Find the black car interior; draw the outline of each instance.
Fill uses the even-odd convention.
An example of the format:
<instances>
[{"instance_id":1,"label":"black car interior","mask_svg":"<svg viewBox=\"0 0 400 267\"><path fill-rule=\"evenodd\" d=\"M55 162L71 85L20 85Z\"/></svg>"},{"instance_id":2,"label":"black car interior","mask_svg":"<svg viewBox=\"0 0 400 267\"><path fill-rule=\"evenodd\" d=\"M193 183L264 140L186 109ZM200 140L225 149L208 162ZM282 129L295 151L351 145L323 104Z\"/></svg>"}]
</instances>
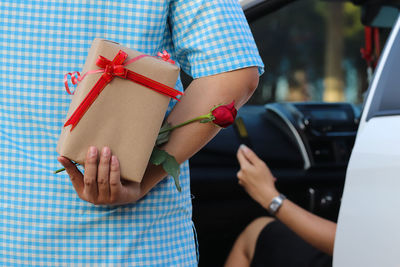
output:
<instances>
[{"instance_id":1,"label":"black car interior","mask_svg":"<svg viewBox=\"0 0 400 267\"><path fill-rule=\"evenodd\" d=\"M244 106L239 112L235 125L223 130L197 154L191 158L191 185L193 197L193 217L198 233L202 266L221 266L235 239L248 223L260 216L269 215L264 209L250 198L237 182L236 173L239 169L236 157L236 152L240 144L244 143L253 149L270 167L272 172L277 179L277 188L289 198L311 212L333 220L337 219L347 164L355 138L360 114L358 107L347 103L275 103L262 106Z\"/></svg>"}]
</instances>

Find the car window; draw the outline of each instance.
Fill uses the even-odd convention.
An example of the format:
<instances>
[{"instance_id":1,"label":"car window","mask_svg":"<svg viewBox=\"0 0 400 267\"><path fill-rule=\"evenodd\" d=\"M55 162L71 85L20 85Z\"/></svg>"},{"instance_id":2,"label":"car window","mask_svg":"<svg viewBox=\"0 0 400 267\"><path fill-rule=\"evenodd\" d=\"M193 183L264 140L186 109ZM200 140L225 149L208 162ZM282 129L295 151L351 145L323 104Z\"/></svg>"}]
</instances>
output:
<instances>
[{"instance_id":1,"label":"car window","mask_svg":"<svg viewBox=\"0 0 400 267\"><path fill-rule=\"evenodd\" d=\"M400 35L398 31L392 43L388 42L390 43L387 45L391 45L390 50L387 57L381 73L377 78L379 79L373 100L371 107L368 114L367 119L368 120L373 117L379 116L392 115L396 115L400 114L400 77L399 73L400 65Z\"/></svg>"},{"instance_id":2,"label":"car window","mask_svg":"<svg viewBox=\"0 0 400 267\"><path fill-rule=\"evenodd\" d=\"M315 101L363 103L363 93L368 89L366 63L361 57L360 50L364 45L364 28L361 22L361 12L360 7L348 2L329 2L317 0L301 0L286 6L276 12L269 14L264 14L249 23L266 68L264 73L260 78L259 86L249 102L251 104L263 104L278 101Z\"/></svg>"}]
</instances>

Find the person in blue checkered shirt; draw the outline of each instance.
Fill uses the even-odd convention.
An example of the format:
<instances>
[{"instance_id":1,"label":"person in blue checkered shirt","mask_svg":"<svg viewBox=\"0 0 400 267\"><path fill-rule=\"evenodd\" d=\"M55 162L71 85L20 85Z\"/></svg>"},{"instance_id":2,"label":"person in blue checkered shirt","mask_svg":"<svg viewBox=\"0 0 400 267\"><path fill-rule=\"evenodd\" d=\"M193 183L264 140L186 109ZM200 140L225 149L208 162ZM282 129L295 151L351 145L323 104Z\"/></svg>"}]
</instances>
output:
<instances>
[{"instance_id":1,"label":"person in blue checkered shirt","mask_svg":"<svg viewBox=\"0 0 400 267\"><path fill-rule=\"evenodd\" d=\"M84 266L88 265L125 266L197 266L197 262L191 202L188 159L217 134L220 129L211 124L193 124L174 131L165 149L181 163L181 194L176 190L173 179L156 166L149 167L140 186L120 181L118 161L107 148L88 154L85 176L65 158L59 158L69 174L56 175L52 172L59 167L55 147L71 98L63 92L63 75L69 71L81 69L91 42L96 38L108 39L150 55L155 55L160 51L167 50L184 71L194 78L181 102L171 101L166 115L172 125L205 113L216 103L229 103L235 100L236 108L240 108L252 94L263 71L263 64L240 6L237 0L204 1L172 0L69 1L63 0L20 1L4 0L0 2L1 33L0 38L1 55L0 110L0 266ZM115 195L109 195L111 186L117 190ZM182 90L182 84L178 82L175 89Z\"/></svg>"}]
</instances>

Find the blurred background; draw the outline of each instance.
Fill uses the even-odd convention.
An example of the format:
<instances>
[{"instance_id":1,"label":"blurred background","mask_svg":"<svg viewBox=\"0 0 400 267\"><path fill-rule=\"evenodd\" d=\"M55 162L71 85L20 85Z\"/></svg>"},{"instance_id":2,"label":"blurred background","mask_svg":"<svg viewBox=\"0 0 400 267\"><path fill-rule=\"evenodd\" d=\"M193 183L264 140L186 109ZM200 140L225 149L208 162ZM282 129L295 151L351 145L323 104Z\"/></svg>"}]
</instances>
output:
<instances>
[{"instance_id":1,"label":"blurred background","mask_svg":"<svg viewBox=\"0 0 400 267\"><path fill-rule=\"evenodd\" d=\"M364 92L368 89L367 63L363 58L360 50L365 46L365 34L364 27L361 22L361 7L349 2L331 2L316 0L302 0L293 2L277 11L255 18L251 18L249 22L260 52L266 66L266 71L260 80L260 85L248 104L263 104L276 101L314 101L362 103ZM384 43L388 35L388 30L382 28L379 35L380 43Z\"/></svg>"}]
</instances>

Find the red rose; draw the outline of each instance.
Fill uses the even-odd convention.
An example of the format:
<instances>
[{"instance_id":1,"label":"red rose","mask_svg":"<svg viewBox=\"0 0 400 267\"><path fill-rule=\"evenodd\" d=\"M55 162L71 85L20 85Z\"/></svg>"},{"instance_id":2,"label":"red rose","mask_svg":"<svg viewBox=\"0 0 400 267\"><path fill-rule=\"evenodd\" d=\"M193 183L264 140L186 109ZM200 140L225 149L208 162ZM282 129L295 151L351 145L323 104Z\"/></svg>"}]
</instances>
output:
<instances>
[{"instance_id":1,"label":"red rose","mask_svg":"<svg viewBox=\"0 0 400 267\"><path fill-rule=\"evenodd\" d=\"M219 106L213 110L212 109L212 114L215 118L213 121L213 123L223 128L225 128L229 126L234 123L237 112L236 108L234 106L234 100L231 104L227 105L223 105Z\"/></svg>"}]
</instances>

